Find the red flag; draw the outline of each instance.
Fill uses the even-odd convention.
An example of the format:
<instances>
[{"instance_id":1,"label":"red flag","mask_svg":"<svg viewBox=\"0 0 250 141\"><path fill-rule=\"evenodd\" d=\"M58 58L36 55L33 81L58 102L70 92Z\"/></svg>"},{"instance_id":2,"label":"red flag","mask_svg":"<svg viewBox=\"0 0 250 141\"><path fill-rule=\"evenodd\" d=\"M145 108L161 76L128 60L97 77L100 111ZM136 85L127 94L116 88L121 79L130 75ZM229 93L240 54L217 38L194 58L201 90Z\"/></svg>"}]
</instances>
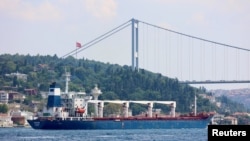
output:
<instances>
[{"instance_id":1,"label":"red flag","mask_svg":"<svg viewBox=\"0 0 250 141\"><path fill-rule=\"evenodd\" d=\"M82 47L81 44L82 43L76 42L76 47L80 47L78 48Z\"/></svg>"}]
</instances>

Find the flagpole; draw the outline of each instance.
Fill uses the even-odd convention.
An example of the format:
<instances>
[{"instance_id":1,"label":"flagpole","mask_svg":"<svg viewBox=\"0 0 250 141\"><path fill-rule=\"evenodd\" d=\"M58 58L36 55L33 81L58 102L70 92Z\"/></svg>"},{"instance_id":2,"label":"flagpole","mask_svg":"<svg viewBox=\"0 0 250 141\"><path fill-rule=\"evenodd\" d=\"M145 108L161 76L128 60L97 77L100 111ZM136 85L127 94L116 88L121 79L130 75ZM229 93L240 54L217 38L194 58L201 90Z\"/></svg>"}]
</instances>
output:
<instances>
[{"instance_id":1,"label":"flagpole","mask_svg":"<svg viewBox=\"0 0 250 141\"><path fill-rule=\"evenodd\" d=\"M76 60L77 58L77 51L78 47L76 47Z\"/></svg>"},{"instance_id":2,"label":"flagpole","mask_svg":"<svg viewBox=\"0 0 250 141\"><path fill-rule=\"evenodd\" d=\"M75 56L76 54L75 58L75 62L74 75L75 75L76 68L75 70L76 67L77 69L77 54L78 42L76 42L76 48L75 52L76 50Z\"/></svg>"},{"instance_id":3,"label":"flagpole","mask_svg":"<svg viewBox=\"0 0 250 141\"><path fill-rule=\"evenodd\" d=\"M77 42L76 43L76 59L77 61L77 56L78 48L81 48L81 43Z\"/></svg>"},{"instance_id":4,"label":"flagpole","mask_svg":"<svg viewBox=\"0 0 250 141\"><path fill-rule=\"evenodd\" d=\"M76 50L75 56L76 54L75 58L76 62L75 63L75 67L77 67L77 52L78 46L78 42L76 42L76 48L75 52Z\"/></svg>"}]
</instances>

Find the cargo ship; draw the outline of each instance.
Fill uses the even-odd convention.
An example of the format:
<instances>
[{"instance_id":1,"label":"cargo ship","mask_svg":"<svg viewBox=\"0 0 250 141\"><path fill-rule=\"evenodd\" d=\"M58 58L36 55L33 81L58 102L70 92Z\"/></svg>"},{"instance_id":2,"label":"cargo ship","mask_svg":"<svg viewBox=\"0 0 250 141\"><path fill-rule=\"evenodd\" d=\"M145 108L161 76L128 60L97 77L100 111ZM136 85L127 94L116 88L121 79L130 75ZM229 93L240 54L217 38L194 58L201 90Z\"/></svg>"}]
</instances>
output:
<instances>
[{"instance_id":1,"label":"cargo ship","mask_svg":"<svg viewBox=\"0 0 250 141\"><path fill-rule=\"evenodd\" d=\"M98 96L102 93L100 89L96 86L92 90L90 95L88 95L84 92L68 92L68 83L70 80L70 75L67 71L66 75L66 83L65 92L61 92L60 88L55 81L50 85L49 90L47 104L44 108L42 112L37 113L32 119L27 120L27 121L33 129L45 129L50 130L54 129L59 130L64 130L68 129L72 130L79 129L83 130L102 129L168 129L193 128L206 128L211 121L213 117L214 113L208 113L196 114L196 111L192 114L186 115L176 115L175 111L176 105L176 101L137 101L131 100L127 101L123 100L98 100ZM123 110L122 114L118 116L104 117L103 114L103 110L105 103L112 103L121 104ZM147 112L143 115L137 116L132 116L131 112L129 112L129 107L130 103L145 104L148 108ZM155 103L160 104L164 104L171 107L170 115L162 115L153 113L153 107ZM89 103L93 103L95 114L88 114L88 107Z\"/></svg>"}]
</instances>

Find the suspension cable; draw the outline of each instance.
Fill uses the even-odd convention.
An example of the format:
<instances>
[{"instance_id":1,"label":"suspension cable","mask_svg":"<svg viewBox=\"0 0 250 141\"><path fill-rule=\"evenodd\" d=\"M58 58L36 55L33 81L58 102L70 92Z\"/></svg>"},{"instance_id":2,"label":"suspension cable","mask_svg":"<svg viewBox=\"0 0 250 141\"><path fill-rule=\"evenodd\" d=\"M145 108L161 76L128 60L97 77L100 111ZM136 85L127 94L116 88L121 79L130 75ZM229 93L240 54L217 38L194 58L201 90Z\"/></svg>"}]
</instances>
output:
<instances>
[{"instance_id":1,"label":"suspension cable","mask_svg":"<svg viewBox=\"0 0 250 141\"><path fill-rule=\"evenodd\" d=\"M248 51L250 51L250 49L242 48L226 44L213 41L201 38L186 34L172 30L168 29L155 25L142 21L138 21L140 20L137 21L151 26L164 30L168 30L167 31L171 32L185 36L200 40L216 44L229 47L232 48L243 50Z\"/></svg>"},{"instance_id":2,"label":"suspension cable","mask_svg":"<svg viewBox=\"0 0 250 141\"><path fill-rule=\"evenodd\" d=\"M87 43L81 46L85 48L81 48L77 51L80 52L99 42L114 34L123 29L127 27L131 24L130 22L132 21L130 20L117 27L113 29L98 37ZM64 58L68 56L73 55L76 53L75 50L72 50L72 51L68 53L61 57L62 58Z\"/></svg>"}]
</instances>

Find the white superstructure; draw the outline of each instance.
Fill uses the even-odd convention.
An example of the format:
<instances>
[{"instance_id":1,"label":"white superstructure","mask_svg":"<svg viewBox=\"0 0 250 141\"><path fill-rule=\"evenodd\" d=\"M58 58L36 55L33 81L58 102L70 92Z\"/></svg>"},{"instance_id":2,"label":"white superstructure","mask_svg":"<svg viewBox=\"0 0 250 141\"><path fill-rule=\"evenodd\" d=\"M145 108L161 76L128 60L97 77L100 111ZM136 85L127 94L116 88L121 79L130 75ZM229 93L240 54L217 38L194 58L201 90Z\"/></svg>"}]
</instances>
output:
<instances>
[{"instance_id":1,"label":"white superstructure","mask_svg":"<svg viewBox=\"0 0 250 141\"><path fill-rule=\"evenodd\" d=\"M108 103L123 104L123 111L124 115L122 116L127 117L128 117L129 105L130 103L134 103L148 105L148 117L152 117L153 116L152 112L153 108L153 105L157 103L157 104L161 104L168 105L171 107L171 111L170 113L171 117L175 117L175 113L176 103L175 101L137 101L131 100L127 101L121 100L91 100L87 102L90 103L94 103L98 105L98 109L97 114L98 112L98 117L103 117L103 113L104 103Z\"/></svg>"},{"instance_id":2,"label":"white superstructure","mask_svg":"<svg viewBox=\"0 0 250 141\"><path fill-rule=\"evenodd\" d=\"M45 106L42 114L41 112L39 116L43 116L59 118L66 119L64 118L77 117L87 117L87 101L91 100L92 98L91 96L87 96L85 92L69 92L68 90L68 86L70 79L70 73L66 72L66 74L64 75L66 78L66 87L65 92L61 92L60 88L57 86L56 82L52 83L50 86L49 90L47 106L46 107Z\"/></svg>"}]
</instances>

